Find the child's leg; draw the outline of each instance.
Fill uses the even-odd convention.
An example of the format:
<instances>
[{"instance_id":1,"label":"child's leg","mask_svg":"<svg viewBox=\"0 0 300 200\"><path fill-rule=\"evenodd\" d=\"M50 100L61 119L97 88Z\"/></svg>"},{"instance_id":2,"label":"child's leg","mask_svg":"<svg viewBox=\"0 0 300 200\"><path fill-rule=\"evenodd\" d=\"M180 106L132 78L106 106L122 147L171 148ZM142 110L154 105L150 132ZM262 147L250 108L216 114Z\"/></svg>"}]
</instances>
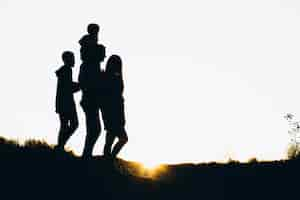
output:
<instances>
[{"instance_id":1,"label":"child's leg","mask_svg":"<svg viewBox=\"0 0 300 200\"><path fill-rule=\"evenodd\" d=\"M77 112L75 111L72 115L69 121L70 122L69 126L68 137L67 139L69 139L69 137L71 137L78 127L79 125L78 121Z\"/></svg>"},{"instance_id":2,"label":"child's leg","mask_svg":"<svg viewBox=\"0 0 300 200\"><path fill-rule=\"evenodd\" d=\"M115 139L115 136L110 133L112 132L107 131L106 135L106 139L104 149L104 156L110 157L111 155L111 151L112 145Z\"/></svg>"},{"instance_id":3,"label":"child's leg","mask_svg":"<svg viewBox=\"0 0 300 200\"><path fill-rule=\"evenodd\" d=\"M93 149L95 144L97 140L100 135L101 128L100 123L99 114L98 110L90 110L85 112L86 116L86 122L87 134L83 153L83 157L87 158L92 156Z\"/></svg>"},{"instance_id":4,"label":"child's leg","mask_svg":"<svg viewBox=\"0 0 300 200\"><path fill-rule=\"evenodd\" d=\"M123 147L128 141L128 137L126 132L124 128L121 131L119 138L118 136L118 141L114 147L113 146L112 155L114 157L116 157L119 152L120 152Z\"/></svg>"},{"instance_id":5,"label":"child's leg","mask_svg":"<svg viewBox=\"0 0 300 200\"><path fill-rule=\"evenodd\" d=\"M58 142L57 146L59 149L63 149L66 142L66 135L68 135L68 119L64 116L60 114L59 115L60 123L60 127L58 135Z\"/></svg>"},{"instance_id":6,"label":"child's leg","mask_svg":"<svg viewBox=\"0 0 300 200\"><path fill-rule=\"evenodd\" d=\"M72 115L70 118L71 119L66 119L66 127L64 132L61 136L60 138L60 142L59 142L62 147L66 144L70 137L71 137L78 127L78 122L77 113L73 114Z\"/></svg>"}]
</instances>

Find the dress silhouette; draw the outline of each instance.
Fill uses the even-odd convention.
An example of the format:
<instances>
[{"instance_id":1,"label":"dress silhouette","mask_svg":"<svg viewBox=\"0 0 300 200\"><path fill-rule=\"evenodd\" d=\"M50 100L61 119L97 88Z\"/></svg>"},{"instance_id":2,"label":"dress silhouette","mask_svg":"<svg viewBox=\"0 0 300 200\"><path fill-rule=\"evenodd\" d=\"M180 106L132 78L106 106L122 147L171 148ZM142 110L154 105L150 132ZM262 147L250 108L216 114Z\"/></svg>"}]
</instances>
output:
<instances>
[{"instance_id":1,"label":"dress silhouette","mask_svg":"<svg viewBox=\"0 0 300 200\"><path fill-rule=\"evenodd\" d=\"M88 158L92 156L93 149L95 144L97 140L100 135L101 129L99 114L99 110L101 107L103 92L104 83L103 85L102 74L100 64L105 58L105 47L102 45L97 43L98 39L99 26L96 24L90 24L88 27L88 34L82 37L82 39L78 42L81 46L80 52L81 54L82 63L80 67L79 80L79 84L82 91L82 98L80 103L82 108L85 114L86 120L86 127L87 133L83 153L83 157Z\"/></svg>"},{"instance_id":2,"label":"dress silhouette","mask_svg":"<svg viewBox=\"0 0 300 200\"><path fill-rule=\"evenodd\" d=\"M74 67L74 54L69 51L65 51L62 55L62 59L65 64L56 71L56 75L58 79L57 82L56 105L56 113L58 113L60 121L60 127L58 137L58 141L57 148L63 149L67 141L70 137L75 131L78 127L78 120L75 103L73 93L79 91L79 84L72 81L72 67Z\"/></svg>"},{"instance_id":3,"label":"dress silhouette","mask_svg":"<svg viewBox=\"0 0 300 200\"><path fill-rule=\"evenodd\" d=\"M128 141L128 137L125 128L125 121L124 104L123 91L124 87L122 73L122 63L121 58L117 55L111 55L107 62L106 69L106 87L107 85L106 92L106 99L104 109L104 121L106 132L106 139L104 149L104 156L109 157L115 158L122 148ZM113 143L116 138L118 138L117 143L112 147Z\"/></svg>"}]
</instances>

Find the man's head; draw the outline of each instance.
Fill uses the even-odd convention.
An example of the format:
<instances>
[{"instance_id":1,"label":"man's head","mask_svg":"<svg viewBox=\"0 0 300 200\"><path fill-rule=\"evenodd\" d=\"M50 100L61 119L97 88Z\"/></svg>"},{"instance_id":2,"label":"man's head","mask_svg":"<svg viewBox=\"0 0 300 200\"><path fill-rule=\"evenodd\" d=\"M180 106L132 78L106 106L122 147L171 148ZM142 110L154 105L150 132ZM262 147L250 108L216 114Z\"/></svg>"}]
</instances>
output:
<instances>
[{"instance_id":1,"label":"man's head","mask_svg":"<svg viewBox=\"0 0 300 200\"><path fill-rule=\"evenodd\" d=\"M62 58L62 59L65 65L72 67L74 67L75 61L74 54L70 51L65 51L64 53L63 51Z\"/></svg>"}]
</instances>

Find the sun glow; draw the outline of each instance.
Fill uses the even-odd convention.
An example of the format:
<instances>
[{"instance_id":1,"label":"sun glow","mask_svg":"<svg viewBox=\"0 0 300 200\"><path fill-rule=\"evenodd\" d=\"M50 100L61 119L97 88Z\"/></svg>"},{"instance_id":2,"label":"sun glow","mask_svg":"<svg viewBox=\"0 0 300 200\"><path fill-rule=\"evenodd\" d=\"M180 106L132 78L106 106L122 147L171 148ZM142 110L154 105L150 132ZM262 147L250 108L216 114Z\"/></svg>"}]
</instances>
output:
<instances>
[{"instance_id":1,"label":"sun glow","mask_svg":"<svg viewBox=\"0 0 300 200\"><path fill-rule=\"evenodd\" d=\"M151 161L144 161L143 163L142 161L143 168L147 169L148 170L152 170L150 171L154 170L159 167L159 164L157 162Z\"/></svg>"},{"instance_id":2,"label":"sun glow","mask_svg":"<svg viewBox=\"0 0 300 200\"><path fill-rule=\"evenodd\" d=\"M140 175L147 178L155 179L160 177L167 172L167 167L161 164L159 164L155 162L142 162L140 166Z\"/></svg>"}]
</instances>

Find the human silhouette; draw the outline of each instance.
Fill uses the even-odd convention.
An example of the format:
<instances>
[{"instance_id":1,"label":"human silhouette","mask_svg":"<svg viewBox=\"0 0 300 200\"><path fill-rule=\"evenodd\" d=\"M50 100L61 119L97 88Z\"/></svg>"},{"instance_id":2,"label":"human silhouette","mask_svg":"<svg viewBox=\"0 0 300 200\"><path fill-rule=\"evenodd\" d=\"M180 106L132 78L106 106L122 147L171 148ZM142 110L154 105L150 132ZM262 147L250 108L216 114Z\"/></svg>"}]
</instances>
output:
<instances>
[{"instance_id":1,"label":"human silhouette","mask_svg":"<svg viewBox=\"0 0 300 200\"><path fill-rule=\"evenodd\" d=\"M84 35L79 41L80 47L81 45L80 50L81 60L87 63L103 61L105 57L105 47L102 45L97 43L98 41L98 34L100 29L98 25L96 24L89 24L87 28L87 30L88 34Z\"/></svg>"},{"instance_id":2,"label":"human silhouette","mask_svg":"<svg viewBox=\"0 0 300 200\"><path fill-rule=\"evenodd\" d=\"M125 128L125 120L124 105L123 90L124 88L122 72L122 62L121 58L117 55L111 55L107 62L106 69L107 100L106 100L104 109L105 117L104 119L106 132L106 139L104 149L104 154L106 157L115 158L122 148L128 141L128 137ZM116 138L118 138L117 143L112 147L113 143Z\"/></svg>"},{"instance_id":3,"label":"human silhouette","mask_svg":"<svg viewBox=\"0 0 300 200\"><path fill-rule=\"evenodd\" d=\"M63 149L67 141L70 137L75 131L78 127L78 120L75 103L73 93L80 90L78 83L72 81L72 69L75 63L74 58L74 54L69 51L65 51L62 55L62 59L65 64L55 72L58 79L57 82L56 105L56 113L58 113L60 121L60 127L58 135L58 143L56 147L59 149Z\"/></svg>"},{"instance_id":4,"label":"human silhouette","mask_svg":"<svg viewBox=\"0 0 300 200\"><path fill-rule=\"evenodd\" d=\"M80 103L83 110L85 114L86 120L86 127L87 133L83 153L83 158L91 158L94 146L97 140L100 135L101 129L99 114L99 110L101 106L101 102L102 98L103 90L102 71L101 73L100 63L104 60L105 56L105 47L98 43L98 38L99 26L96 24L89 24L87 30L88 34L83 36L78 43L82 46L80 50L82 63L80 67L79 80L79 84L82 91L82 98Z\"/></svg>"}]
</instances>

